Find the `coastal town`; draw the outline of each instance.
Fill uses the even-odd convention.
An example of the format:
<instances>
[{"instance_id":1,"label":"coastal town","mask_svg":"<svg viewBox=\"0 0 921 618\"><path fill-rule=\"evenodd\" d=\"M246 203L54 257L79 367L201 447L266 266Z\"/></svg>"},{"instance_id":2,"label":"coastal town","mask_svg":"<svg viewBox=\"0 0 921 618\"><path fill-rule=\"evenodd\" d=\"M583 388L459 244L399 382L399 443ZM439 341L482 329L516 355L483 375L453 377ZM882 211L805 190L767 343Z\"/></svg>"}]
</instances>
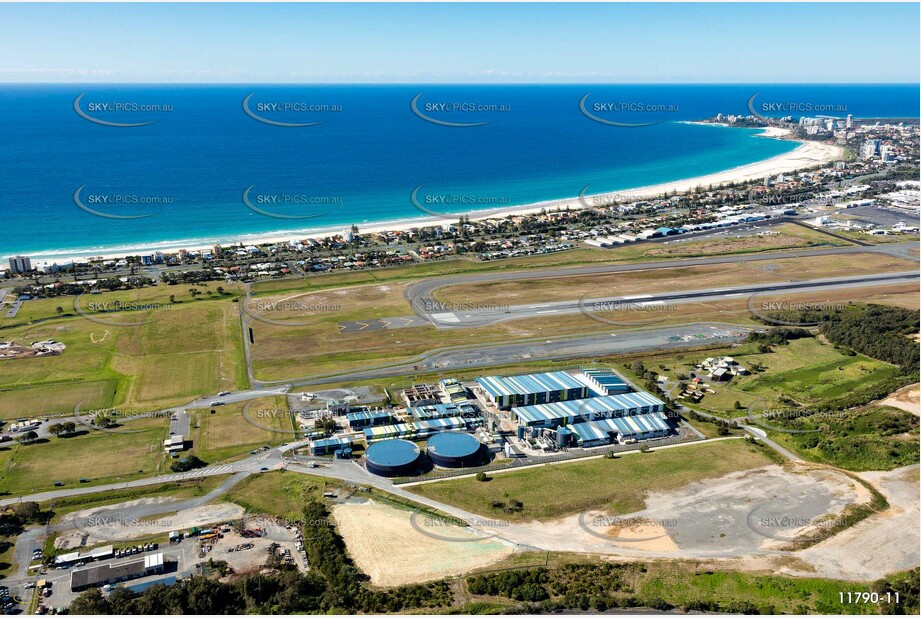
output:
<instances>
[{"instance_id":1,"label":"coastal town","mask_svg":"<svg viewBox=\"0 0 921 618\"><path fill-rule=\"evenodd\" d=\"M101 278L119 277L124 284L143 285L159 281L171 283L205 280L245 281L346 270L361 270L466 256L485 261L566 251L580 245L606 247L639 242L667 243L705 233L738 233L782 220L792 220L821 229L849 231L871 236L910 236L918 234L919 185L911 166L918 156L919 126L917 122L864 123L859 120L775 119L718 115L709 121L734 126L780 128L792 138L834 144L851 154L825 163L818 161L805 171L769 174L758 180L745 180L747 172L728 182L704 184L707 178L683 182L670 190L668 186L581 196L557 205L521 208L521 214L479 215L475 212L427 225L406 224L397 228L361 232L356 224L340 233L245 244L214 244L210 247L157 251L148 254L67 259L41 259L30 256L9 256L7 269L0 272L0 287L17 287L7 303L25 295L56 295L55 290L93 289Z\"/></svg>"},{"instance_id":2,"label":"coastal town","mask_svg":"<svg viewBox=\"0 0 921 618\"><path fill-rule=\"evenodd\" d=\"M917 117L921 5L910 3L461 3L155 2L0 3L0 170L5 178L0 237L0 611L5 615L145 616L648 615L921 615L921 118Z\"/></svg>"}]
</instances>

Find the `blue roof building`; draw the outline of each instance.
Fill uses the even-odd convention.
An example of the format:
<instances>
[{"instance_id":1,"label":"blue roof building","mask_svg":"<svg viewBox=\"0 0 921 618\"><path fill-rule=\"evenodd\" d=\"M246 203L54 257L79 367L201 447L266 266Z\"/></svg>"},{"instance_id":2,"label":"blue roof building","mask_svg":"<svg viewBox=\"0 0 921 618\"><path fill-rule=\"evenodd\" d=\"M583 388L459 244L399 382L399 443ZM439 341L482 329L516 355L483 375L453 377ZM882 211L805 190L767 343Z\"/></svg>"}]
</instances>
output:
<instances>
[{"instance_id":1,"label":"blue roof building","mask_svg":"<svg viewBox=\"0 0 921 618\"><path fill-rule=\"evenodd\" d=\"M664 402L646 392L633 392L622 394L520 407L513 407L512 413L522 425L534 427L545 427L552 428L585 421L664 411Z\"/></svg>"},{"instance_id":2,"label":"blue roof building","mask_svg":"<svg viewBox=\"0 0 921 618\"><path fill-rule=\"evenodd\" d=\"M493 376L477 378L476 382L483 390L490 402L500 409L505 409L515 406L537 405L539 404L585 398L588 394L588 386L565 371L552 372L505 377Z\"/></svg>"}]
</instances>

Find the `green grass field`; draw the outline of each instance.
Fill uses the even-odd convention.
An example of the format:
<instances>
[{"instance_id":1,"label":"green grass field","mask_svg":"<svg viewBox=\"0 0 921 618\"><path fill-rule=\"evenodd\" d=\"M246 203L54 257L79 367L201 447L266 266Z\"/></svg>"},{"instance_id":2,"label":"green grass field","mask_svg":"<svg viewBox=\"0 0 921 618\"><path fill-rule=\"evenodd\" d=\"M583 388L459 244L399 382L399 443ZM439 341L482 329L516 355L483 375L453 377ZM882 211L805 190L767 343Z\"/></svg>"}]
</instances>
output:
<instances>
[{"instance_id":1,"label":"green grass field","mask_svg":"<svg viewBox=\"0 0 921 618\"><path fill-rule=\"evenodd\" d=\"M67 514L87 509L116 504L141 498L160 496L181 499L199 497L205 495L225 481L229 475L216 475L188 480L123 489L109 490L102 492L71 496L40 503L42 510L53 512L52 523L57 523Z\"/></svg>"},{"instance_id":2,"label":"green grass field","mask_svg":"<svg viewBox=\"0 0 921 618\"><path fill-rule=\"evenodd\" d=\"M263 381L281 380L411 362L429 350L446 347L485 345L563 335L597 333L599 329L618 330L616 326L604 324L580 314L543 315L472 328L439 329L432 326L340 332L340 323L385 319L414 314L404 297L408 281L387 279L383 270L360 277L351 272L346 279L338 275L283 281L262 283L249 303L250 311L263 318L289 323L282 326L255 319L249 323L256 336L252 348L254 376ZM599 295L598 290L622 294L681 289L693 289L734 285L741 280L767 282L814 276L855 273L845 256L822 256L815 258L779 258L763 262L707 266L585 277L564 277L547 280L520 280L490 284L454 286L436 291L437 298L448 301L493 304L525 304L535 299L542 301L579 298L583 294ZM753 324L745 297L714 303L682 303L669 312L638 316L636 311L611 311L597 317L628 323L652 321L654 326L704 321ZM868 256L858 269L864 273L911 269L910 262L885 256ZM853 299L852 290L829 293L813 292L796 297L804 301L827 302ZM312 312L259 309L279 301L329 308ZM917 285L907 284L901 287L875 288L869 293L917 296ZM414 271L415 265L389 272ZM338 281L344 287L336 288L329 283Z\"/></svg>"},{"instance_id":3,"label":"green grass field","mask_svg":"<svg viewBox=\"0 0 921 618\"><path fill-rule=\"evenodd\" d=\"M304 474L276 471L248 477L232 488L221 500L234 503L252 512L277 516L294 520L302 518L303 507L310 500L322 500L325 487L338 487L334 480L329 480Z\"/></svg>"},{"instance_id":4,"label":"green grass field","mask_svg":"<svg viewBox=\"0 0 921 618\"><path fill-rule=\"evenodd\" d=\"M246 383L239 319L239 305L231 300L240 294L230 286L224 296L202 294L193 300L185 287L161 285L140 290L111 292L91 296L94 303L134 302L170 308L116 313L91 312L85 296L80 302L85 312L110 324L94 322L76 313L73 307L74 296L27 301L16 319L0 318L0 341L14 341L27 345L33 341L51 339L63 342L67 347L60 356L5 360L0 375L0 415L3 419L69 413L78 403L83 409L115 406L146 411L183 403L203 393L229 388L243 388ZM112 325L129 321L143 324L136 326ZM175 303L169 303L169 295L176 295ZM58 316L56 307L61 307L65 314ZM197 286L204 292L209 287Z\"/></svg>"},{"instance_id":5,"label":"green grass field","mask_svg":"<svg viewBox=\"0 0 921 618\"><path fill-rule=\"evenodd\" d=\"M631 513L643 507L646 491L675 489L700 480L718 477L734 471L755 468L771 463L758 449L739 439L698 443L680 447L625 455L617 459L594 459L554 465L530 467L524 470L491 475L491 480L484 482L471 478L448 480L407 487L408 491L486 516L519 520L545 520L580 512L590 508L604 508L615 514ZM523 503L523 510L510 515L492 505L494 501L506 503L516 499Z\"/></svg>"},{"instance_id":6,"label":"green grass field","mask_svg":"<svg viewBox=\"0 0 921 618\"><path fill-rule=\"evenodd\" d=\"M702 570L692 564L660 562L649 564L647 572L637 577L635 585L639 598L648 603L661 599L677 607L689 606L696 601L713 601L730 610L731 604L747 603L765 610L772 608L775 613L795 614L800 613L822 613L871 614L876 612L873 604L857 605L841 605L839 591L867 591L869 586L848 582L814 578L797 578L728 571Z\"/></svg>"},{"instance_id":7,"label":"green grass field","mask_svg":"<svg viewBox=\"0 0 921 618\"><path fill-rule=\"evenodd\" d=\"M213 408L214 413L209 409L193 410L191 422L193 446L190 451L209 463L228 461L243 456L253 449L268 444L277 444L294 440L293 425L285 396L276 396L257 399Z\"/></svg>"},{"instance_id":8,"label":"green grass field","mask_svg":"<svg viewBox=\"0 0 921 618\"><path fill-rule=\"evenodd\" d=\"M643 358L647 369L666 375L674 381L678 375L695 371L694 365L705 358L726 355L733 356L742 366L750 367L755 363L762 365L765 371L746 376L737 376L728 382L718 383L706 380L716 393L706 395L699 404L686 404L703 411L738 417L747 415L749 405L755 411L789 406L780 403L781 397L786 396L807 405L844 395L859 387L885 380L900 373L898 367L861 355L847 356L832 345L815 338L802 338L783 345L774 346L770 353L761 353L755 344L746 343L733 348L715 349L700 353L681 352L649 355ZM637 378L628 367L618 366L630 379ZM743 409L734 408L737 400Z\"/></svg>"},{"instance_id":9,"label":"green grass field","mask_svg":"<svg viewBox=\"0 0 921 618\"><path fill-rule=\"evenodd\" d=\"M79 435L63 438L54 437L29 445L22 445L15 442L5 444L0 456L2 467L0 474L0 490L16 496L51 489L58 480L67 487L82 486L129 480L157 474L166 471L161 441L165 438L168 420L161 418L148 418L130 422L131 433L87 430ZM86 478L89 483L79 483L80 478Z\"/></svg>"}]
</instances>

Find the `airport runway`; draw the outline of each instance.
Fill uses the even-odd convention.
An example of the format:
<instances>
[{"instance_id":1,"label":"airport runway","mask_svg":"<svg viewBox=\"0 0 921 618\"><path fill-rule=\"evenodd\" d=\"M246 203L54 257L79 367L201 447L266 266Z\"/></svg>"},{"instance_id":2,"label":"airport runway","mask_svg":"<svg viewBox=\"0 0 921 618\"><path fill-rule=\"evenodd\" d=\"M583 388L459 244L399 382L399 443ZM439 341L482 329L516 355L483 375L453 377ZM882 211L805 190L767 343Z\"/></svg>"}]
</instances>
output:
<instances>
[{"instance_id":1,"label":"airport runway","mask_svg":"<svg viewBox=\"0 0 921 618\"><path fill-rule=\"evenodd\" d=\"M506 320L540 317L544 315L560 315L582 313L590 317L613 311L629 311L636 316L630 319L635 326L666 319L672 306L677 304L756 296L762 294L773 297L786 292L793 293L895 284L920 280L918 271L905 272L784 282L685 291L600 298L589 298L522 305L493 307L459 311L452 311L450 306L429 299L414 301L413 308L418 315L391 319L340 323L340 332L344 334L372 330L399 328L432 324L440 328L466 328L487 325Z\"/></svg>"},{"instance_id":2,"label":"airport runway","mask_svg":"<svg viewBox=\"0 0 921 618\"><path fill-rule=\"evenodd\" d=\"M576 276L686 267L692 266L779 260L830 255L873 253L880 253L904 259L918 261L918 257L912 255L908 252L917 248L917 242L893 243L869 247L857 246L821 248L783 252L773 252L743 255L726 255L698 258L686 258L649 262L637 262L540 269L524 269L511 272L494 272L479 274L438 277L424 280L409 286L403 294L407 301L414 308L427 306L426 303L434 303L434 292L440 288L466 284Z\"/></svg>"},{"instance_id":3,"label":"airport runway","mask_svg":"<svg viewBox=\"0 0 921 618\"><path fill-rule=\"evenodd\" d=\"M414 374L480 367L487 367L542 360L599 357L637 352L740 342L755 328L730 324L714 322L667 326L638 330L515 342L449 348L428 352L407 363L337 374L328 374L288 381L292 386L307 386L384 378L399 378Z\"/></svg>"}]
</instances>

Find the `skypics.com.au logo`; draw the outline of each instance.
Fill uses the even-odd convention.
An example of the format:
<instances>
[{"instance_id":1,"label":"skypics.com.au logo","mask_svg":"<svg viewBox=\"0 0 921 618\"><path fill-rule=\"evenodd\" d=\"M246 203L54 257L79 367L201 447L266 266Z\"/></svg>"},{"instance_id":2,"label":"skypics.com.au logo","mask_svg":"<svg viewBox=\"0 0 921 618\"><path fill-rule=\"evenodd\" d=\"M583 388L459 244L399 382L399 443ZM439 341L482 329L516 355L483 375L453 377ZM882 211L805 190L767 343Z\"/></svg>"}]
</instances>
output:
<instances>
[{"instance_id":1,"label":"skypics.com.au logo","mask_svg":"<svg viewBox=\"0 0 921 618\"><path fill-rule=\"evenodd\" d=\"M249 117L263 124L277 127L290 128L299 128L317 126L325 123L331 114L337 114L343 111L343 107L339 104L311 101L290 97L268 100L260 99L254 92L249 94L242 100L242 110Z\"/></svg>"},{"instance_id":2,"label":"skypics.com.au logo","mask_svg":"<svg viewBox=\"0 0 921 618\"><path fill-rule=\"evenodd\" d=\"M130 128L147 126L156 123L159 119L154 117L160 114L174 112L173 104L163 103L146 103L129 99L116 100L112 99L104 100L84 92L77 96L73 102L73 109L78 116L94 124L110 127L123 128ZM132 117L143 116L144 120L127 121Z\"/></svg>"},{"instance_id":3,"label":"skypics.com.au logo","mask_svg":"<svg viewBox=\"0 0 921 618\"><path fill-rule=\"evenodd\" d=\"M415 116L425 121L438 126L457 128L468 128L485 126L494 123L498 114L506 113L511 111L511 106L503 103L469 101L449 99L438 101L423 101L424 93L418 93L410 103L410 109Z\"/></svg>"}]
</instances>

